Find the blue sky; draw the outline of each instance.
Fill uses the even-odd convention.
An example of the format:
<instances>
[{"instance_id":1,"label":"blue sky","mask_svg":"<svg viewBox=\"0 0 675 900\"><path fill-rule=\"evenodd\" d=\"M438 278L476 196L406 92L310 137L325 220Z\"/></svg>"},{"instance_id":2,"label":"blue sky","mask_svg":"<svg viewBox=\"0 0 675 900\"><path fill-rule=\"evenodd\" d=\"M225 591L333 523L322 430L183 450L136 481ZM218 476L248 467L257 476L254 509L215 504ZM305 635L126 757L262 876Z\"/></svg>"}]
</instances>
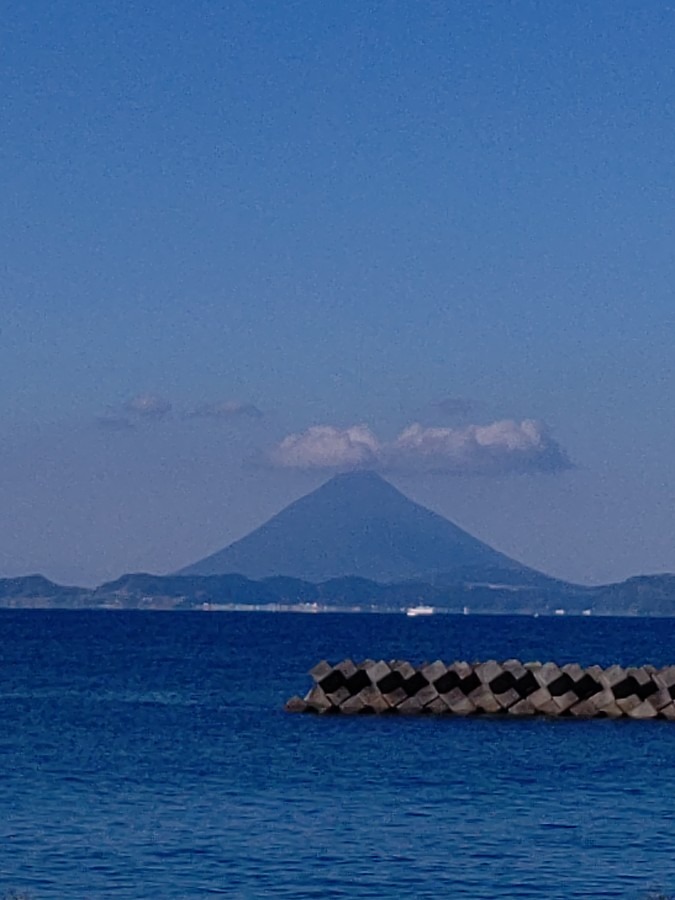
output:
<instances>
[{"instance_id":1,"label":"blue sky","mask_svg":"<svg viewBox=\"0 0 675 900\"><path fill-rule=\"evenodd\" d=\"M328 465L280 465L275 450L285 438L324 425L342 442L351 426L367 424L392 480L410 494L525 562L565 577L598 582L645 571L675 570L675 431L673 415L675 78L671 54L675 11L664 2L398 2L205 2L152 4L8 1L2 21L0 140L0 506L0 576L38 570L57 578L93 582L130 569L171 570L227 543L330 474ZM517 458L501 443L488 470L470 455L478 427L535 420L545 442L575 464L542 472L533 455ZM443 430L446 464L421 450L392 466L397 436L414 423ZM460 398L454 413L437 405L445 398ZM449 445L469 441L461 460Z\"/></svg>"}]
</instances>

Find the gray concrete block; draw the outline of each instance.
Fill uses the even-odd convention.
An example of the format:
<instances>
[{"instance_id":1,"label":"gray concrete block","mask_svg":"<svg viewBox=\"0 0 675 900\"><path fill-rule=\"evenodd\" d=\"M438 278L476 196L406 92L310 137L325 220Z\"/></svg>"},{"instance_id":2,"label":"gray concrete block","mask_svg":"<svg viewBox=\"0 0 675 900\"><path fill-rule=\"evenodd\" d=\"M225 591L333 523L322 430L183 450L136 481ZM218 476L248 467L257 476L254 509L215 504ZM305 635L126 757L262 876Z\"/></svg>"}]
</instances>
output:
<instances>
[{"instance_id":1,"label":"gray concrete block","mask_svg":"<svg viewBox=\"0 0 675 900\"><path fill-rule=\"evenodd\" d=\"M439 660L438 660L426 665L420 670L425 679L431 683L435 682L439 678L446 673L448 668L446 664Z\"/></svg>"},{"instance_id":2,"label":"gray concrete block","mask_svg":"<svg viewBox=\"0 0 675 900\"><path fill-rule=\"evenodd\" d=\"M508 714L516 716L531 716L537 714L537 711L534 706L530 703L528 699L521 699L508 709Z\"/></svg>"},{"instance_id":3,"label":"gray concrete block","mask_svg":"<svg viewBox=\"0 0 675 900\"><path fill-rule=\"evenodd\" d=\"M595 681L600 681L600 676L604 671L602 667L598 665L591 665L586 668L586 674L590 675Z\"/></svg>"},{"instance_id":4,"label":"gray concrete block","mask_svg":"<svg viewBox=\"0 0 675 900\"><path fill-rule=\"evenodd\" d=\"M581 666L575 663L566 664L561 667L561 671L566 674L575 682L579 681L585 676L586 672Z\"/></svg>"},{"instance_id":5,"label":"gray concrete block","mask_svg":"<svg viewBox=\"0 0 675 900\"><path fill-rule=\"evenodd\" d=\"M392 708L385 698L378 692L374 694L367 701L366 705L370 707L375 713L385 713L391 711Z\"/></svg>"},{"instance_id":6,"label":"gray concrete block","mask_svg":"<svg viewBox=\"0 0 675 900\"><path fill-rule=\"evenodd\" d=\"M508 709L521 700L520 694L514 689L509 689L501 693L492 692L502 709Z\"/></svg>"},{"instance_id":7,"label":"gray concrete block","mask_svg":"<svg viewBox=\"0 0 675 900\"><path fill-rule=\"evenodd\" d=\"M561 714L569 709L574 705L580 701L577 695L574 691L569 691L561 695L551 699Z\"/></svg>"},{"instance_id":8,"label":"gray concrete block","mask_svg":"<svg viewBox=\"0 0 675 900\"><path fill-rule=\"evenodd\" d=\"M534 675L538 683L543 687L549 687L547 686L561 677L561 670L555 663L547 662L539 668L532 669Z\"/></svg>"},{"instance_id":9,"label":"gray concrete block","mask_svg":"<svg viewBox=\"0 0 675 900\"><path fill-rule=\"evenodd\" d=\"M601 691L593 695L586 701L592 704L597 710L601 710L607 705L615 703L614 693L608 688L606 688Z\"/></svg>"},{"instance_id":10,"label":"gray concrete block","mask_svg":"<svg viewBox=\"0 0 675 900\"><path fill-rule=\"evenodd\" d=\"M397 705L396 710L399 713L403 715L412 715L421 714L423 710L423 705L419 700L417 696L413 696L411 697L407 697L404 701Z\"/></svg>"},{"instance_id":11,"label":"gray concrete block","mask_svg":"<svg viewBox=\"0 0 675 900\"><path fill-rule=\"evenodd\" d=\"M317 711L326 710L337 705L332 703L330 699L319 685L315 684L310 690L304 699L308 706L310 706Z\"/></svg>"},{"instance_id":12,"label":"gray concrete block","mask_svg":"<svg viewBox=\"0 0 675 900\"><path fill-rule=\"evenodd\" d=\"M364 670L373 684L375 684L391 672L391 670L388 664L382 660L379 660L364 668Z\"/></svg>"},{"instance_id":13,"label":"gray concrete block","mask_svg":"<svg viewBox=\"0 0 675 900\"><path fill-rule=\"evenodd\" d=\"M344 701L350 697L350 691L345 687L341 687L332 692L325 692L325 695L334 706L340 706Z\"/></svg>"},{"instance_id":14,"label":"gray concrete block","mask_svg":"<svg viewBox=\"0 0 675 900\"><path fill-rule=\"evenodd\" d=\"M669 690L662 688L655 693L646 698L646 701L658 711L672 702Z\"/></svg>"},{"instance_id":15,"label":"gray concrete block","mask_svg":"<svg viewBox=\"0 0 675 900\"><path fill-rule=\"evenodd\" d=\"M415 674L415 669L408 661L395 661L390 664L390 669L397 672L406 680Z\"/></svg>"},{"instance_id":16,"label":"gray concrete block","mask_svg":"<svg viewBox=\"0 0 675 900\"><path fill-rule=\"evenodd\" d=\"M482 684L469 694L468 699L473 703L477 710L482 710L487 713L496 713L501 712L502 707L492 692L486 684Z\"/></svg>"},{"instance_id":17,"label":"gray concrete block","mask_svg":"<svg viewBox=\"0 0 675 900\"><path fill-rule=\"evenodd\" d=\"M464 661L459 661L455 660L448 668L449 671L453 671L457 674L459 678L464 679L473 673L473 666Z\"/></svg>"},{"instance_id":18,"label":"gray concrete block","mask_svg":"<svg viewBox=\"0 0 675 900\"><path fill-rule=\"evenodd\" d=\"M618 707L613 693L610 689L606 689L588 698L586 702L592 704L596 710L596 714L601 714L610 718L621 718L624 714L622 709Z\"/></svg>"},{"instance_id":19,"label":"gray concrete block","mask_svg":"<svg viewBox=\"0 0 675 900\"><path fill-rule=\"evenodd\" d=\"M652 665L623 668L617 665L608 667L592 666L585 668L571 662L560 667L555 662L522 664L519 660L509 659L503 663L493 660L472 664L458 659L448 666L440 659L416 668L406 660L379 661L365 658L358 666L347 658L334 666L323 659L308 672L315 683L304 699L295 695L284 705L287 711L328 713L340 710L348 714L373 711L384 713L395 709L407 715L423 711L440 714L449 713L468 715L477 712L495 713L507 710L514 716L567 714L577 718L599 716L617 717L626 716L636 719L661 718L675 720L675 703L671 697L671 689L675 694L675 665L657 668ZM519 681L522 694L539 684L539 688L525 699L513 688L508 688L510 681L508 675ZM440 695L434 685L440 678L444 686L461 681L460 685ZM385 678L390 691L384 694L377 685ZM594 688L593 680L603 689L586 697ZM498 688L507 688L501 693L496 693L492 686L496 682ZM549 685L555 693L567 690L560 696L552 696ZM638 692L625 697L620 696L632 690ZM413 697L407 695L419 686ZM452 677L443 677L452 670Z\"/></svg>"},{"instance_id":20,"label":"gray concrete block","mask_svg":"<svg viewBox=\"0 0 675 900\"><path fill-rule=\"evenodd\" d=\"M476 711L474 704L467 698L459 688L456 688L446 694L440 695L453 714L460 715L468 715Z\"/></svg>"},{"instance_id":21,"label":"gray concrete block","mask_svg":"<svg viewBox=\"0 0 675 900\"><path fill-rule=\"evenodd\" d=\"M636 706L631 707L627 712L627 714L630 718L637 719L648 719L657 717L658 713L652 704L651 704L646 700L640 703ZM616 702L620 705L621 701Z\"/></svg>"},{"instance_id":22,"label":"gray concrete block","mask_svg":"<svg viewBox=\"0 0 675 900\"><path fill-rule=\"evenodd\" d=\"M390 707L395 707L400 703L404 701L408 696L405 690L401 687L400 687L388 692L381 692L381 694Z\"/></svg>"},{"instance_id":23,"label":"gray concrete block","mask_svg":"<svg viewBox=\"0 0 675 900\"><path fill-rule=\"evenodd\" d=\"M527 699L532 706L539 711L544 712L548 712L553 710L553 707L550 705L553 698L547 688L541 686L540 688L528 696Z\"/></svg>"},{"instance_id":24,"label":"gray concrete block","mask_svg":"<svg viewBox=\"0 0 675 900\"><path fill-rule=\"evenodd\" d=\"M630 711L640 706L642 702L639 697L633 694L627 697L616 700L617 705L625 714L629 714Z\"/></svg>"},{"instance_id":25,"label":"gray concrete block","mask_svg":"<svg viewBox=\"0 0 675 900\"><path fill-rule=\"evenodd\" d=\"M473 668L475 673L483 684L488 684L503 673L503 667L494 660L490 660L483 663L480 663Z\"/></svg>"},{"instance_id":26,"label":"gray concrete block","mask_svg":"<svg viewBox=\"0 0 675 900\"><path fill-rule=\"evenodd\" d=\"M501 664L503 671L508 672L517 680L521 678L526 674L527 670L523 664L518 660L514 659L510 659Z\"/></svg>"},{"instance_id":27,"label":"gray concrete block","mask_svg":"<svg viewBox=\"0 0 675 900\"><path fill-rule=\"evenodd\" d=\"M675 721L675 704L673 703L661 708L659 711L659 716L668 720Z\"/></svg>"},{"instance_id":28,"label":"gray concrete block","mask_svg":"<svg viewBox=\"0 0 675 900\"><path fill-rule=\"evenodd\" d=\"M374 704L379 704L381 700L386 705L388 705L384 699L382 693L374 686L367 686L360 691L357 695L364 703L366 705L371 706Z\"/></svg>"},{"instance_id":29,"label":"gray concrete block","mask_svg":"<svg viewBox=\"0 0 675 900\"><path fill-rule=\"evenodd\" d=\"M445 702L442 697L438 696L424 707L426 708L424 709L438 715L450 714L451 711Z\"/></svg>"},{"instance_id":30,"label":"gray concrete block","mask_svg":"<svg viewBox=\"0 0 675 900\"><path fill-rule=\"evenodd\" d=\"M357 667L351 659L347 659L335 665L334 670L339 672L343 675L345 679L351 678L357 671Z\"/></svg>"},{"instance_id":31,"label":"gray concrete block","mask_svg":"<svg viewBox=\"0 0 675 900\"><path fill-rule=\"evenodd\" d=\"M309 670L309 674L316 683L320 681L333 670L333 666L325 660L323 660Z\"/></svg>"},{"instance_id":32,"label":"gray concrete block","mask_svg":"<svg viewBox=\"0 0 675 900\"><path fill-rule=\"evenodd\" d=\"M588 699L579 702L570 707L570 713L574 716L580 718L592 718L598 715L598 708Z\"/></svg>"},{"instance_id":33,"label":"gray concrete block","mask_svg":"<svg viewBox=\"0 0 675 900\"><path fill-rule=\"evenodd\" d=\"M416 692L415 697L421 704L422 706L426 706L439 696L438 692L433 685L429 684Z\"/></svg>"},{"instance_id":34,"label":"gray concrete block","mask_svg":"<svg viewBox=\"0 0 675 900\"><path fill-rule=\"evenodd\" d=\"M305 700L296 695L289 699L285 704L284 709L289 712L306 712L308 704Z\"/></svg>"},{"instance_id":35,"label":"gray concrete block","mask_svg":"<svg viewBox=\"0 0 675 900\"><path fill-rule=\"evenodd\" d=\"M659 670L652 676L654 681L658 687L668 689L674 685L675 685L675 665L665 667Z\"/></svg>"},{"instance_id":36,"label":"gray concrete block","mask_svg":"<svg viewBox=\"0 0 675 900\"><path fill-rule=\"evenodd\" d=\"M625 670L621 666L613 665L604 670L599 676L598 680L604 687L611 688L615 685L620 683L625 680L626 676Z\"/></svg>"},{"instance_id":37,"label":"gray concrete block","mask_svg":"<svg viewBox=\"0 0 675 900\"><path fill-rule=\"evenodd\" d=\"M348 698L342 703L340 705L339 709L341 713L348 714L357 714L362 712L366 706L360 694Z\"/></svg>"},{"instance_id":38,"label":"gray concrete block","mask_svg":"<svg viewBox=\"0 0 675 900\"><path fill-rule=\"evenodd\" d=\"M643 667L630 667L626 669L626 677L633 677L639 685L644 685L652 681L651 674L646 671Z\"/></svg>"}]
</instances>

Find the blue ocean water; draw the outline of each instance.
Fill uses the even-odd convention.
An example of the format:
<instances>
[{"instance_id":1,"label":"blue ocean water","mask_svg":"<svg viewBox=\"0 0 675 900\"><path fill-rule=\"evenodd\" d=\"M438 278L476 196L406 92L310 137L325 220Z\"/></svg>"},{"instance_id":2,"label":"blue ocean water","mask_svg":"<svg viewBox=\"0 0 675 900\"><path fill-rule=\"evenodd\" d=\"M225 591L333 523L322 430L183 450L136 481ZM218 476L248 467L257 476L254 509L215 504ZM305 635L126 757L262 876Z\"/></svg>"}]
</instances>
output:
<instances>
[{"instance_id":1,"label":"blue ocean water","mask_svg":"<svg viewBox=\"0 0 675 900\"><path fill-rule=\"evenodd\" d=\"M282 712L285 699L310 687L305 671L321 658L508 658L628 664L675 662L675 620L450 616L409 619L403 616L29 611L0 611L0 891L24 890L33 898L252 898L642 898L656 891L675 892L675 723L659 722L300 716Z\"/></svg>"}]
</instances>

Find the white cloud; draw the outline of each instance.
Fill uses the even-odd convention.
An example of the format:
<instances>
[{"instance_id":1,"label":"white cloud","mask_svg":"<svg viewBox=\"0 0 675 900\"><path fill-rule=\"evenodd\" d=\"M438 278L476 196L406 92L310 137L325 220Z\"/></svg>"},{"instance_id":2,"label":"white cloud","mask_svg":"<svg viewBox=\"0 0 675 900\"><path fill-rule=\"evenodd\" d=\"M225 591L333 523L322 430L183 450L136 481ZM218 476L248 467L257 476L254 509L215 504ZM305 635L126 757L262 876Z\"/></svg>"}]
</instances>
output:
<instances>
[{"instance_id":1,"label":"white cloud","mask_svg":"<svg viewBox=\"0 0 675 900\"><path fill-rule=\"evenodd\" d=\"M542 423L527 419L522 421L502 420L486 425L471 425L455 428L425 427L417 423L408 426L392 442L381 442L365 424L342 429L326 425L313 427L304 432L287 436L270 454L271 461L280 467L306 469L345 469L370 468L385 471L418 472L433 472L457 475L466 474L497 475L520 473L553 472L573 468L569 458Z\"/></svg>"},{"instance_id":2,"label":"white cloud","mask_svg":"<svg viewBox=\"0 0 675 900\"><path fill-rule=\"evenodd\" d=\"M132 398L127 402L125 407L128 413L134 416L145 419L157 419L165 416L172 411L172 404L166 399L154 394L148 393L141 393Z\"/></svg>"},{"instance_id":3,"label":"white cloud","mask_svg":"<svg viewBox=\"0 0 675 900\"><path fill-rule=\"evenodd\" d=\"M409 425L385 450L384 457L388 466L394 469L420 470L462 474L466 473L499 475L521 472L552 472L570 468L571 464L566 454L542 423L527 419L522 421L502 420L486 425L472 425L456 428L426 428L418 424Z\"/></svg>"},{"instance_id":4,"label":"white cloud","mask_svg":"<svg viewBox=\"0 0 675 900\"><path fill-rule=\"evenodd\" d=\"M270 454L271 461L276 465L283 468L316 469L347 469L370 468L377 466L380 447L378 440L366 425L357 425L344 429L325 425L311 427L304 432L287 436Z\"/></svg>"}]
</instances>

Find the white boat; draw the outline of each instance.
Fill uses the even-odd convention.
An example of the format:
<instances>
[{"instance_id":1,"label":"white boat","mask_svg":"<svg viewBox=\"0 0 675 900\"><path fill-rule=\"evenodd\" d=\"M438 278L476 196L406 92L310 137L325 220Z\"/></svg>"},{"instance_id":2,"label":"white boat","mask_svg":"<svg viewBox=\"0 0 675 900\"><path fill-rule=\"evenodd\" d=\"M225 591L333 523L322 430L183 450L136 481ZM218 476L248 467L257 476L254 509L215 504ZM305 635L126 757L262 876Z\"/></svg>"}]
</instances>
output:
<instances>
[{"instance_id":1,"label":"white boat","mask_svg":"<svg viewBox=\"0 0 675 900\"><path fill-rule=\"evenodd\" d=\"M412 617L419 616L427 615L431 615L435 612L434 607L429 606L419 605L420 606L410 607L406 609L406 616Z\"/></svg>"}]
</instances>

